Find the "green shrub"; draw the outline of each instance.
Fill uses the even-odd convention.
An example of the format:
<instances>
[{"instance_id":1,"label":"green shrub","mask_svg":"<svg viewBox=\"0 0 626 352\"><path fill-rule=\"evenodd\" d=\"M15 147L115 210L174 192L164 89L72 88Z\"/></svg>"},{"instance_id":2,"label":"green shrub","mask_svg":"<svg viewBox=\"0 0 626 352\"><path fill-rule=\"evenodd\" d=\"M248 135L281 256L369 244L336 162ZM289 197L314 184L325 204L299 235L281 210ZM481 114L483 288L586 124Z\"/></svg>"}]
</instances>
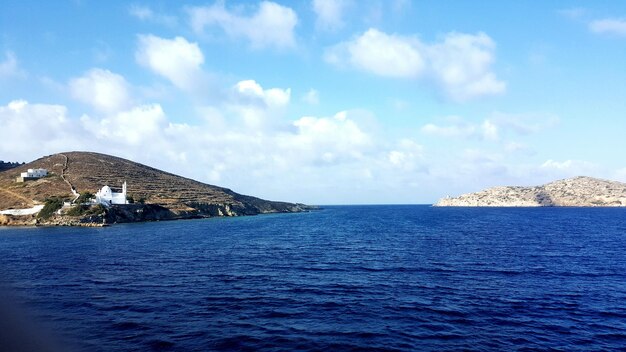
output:
<instances>
[{"instance_id":1,"label":"green shrub","mask_svg":"<svg viewBox=\"0 0 626 352\"><path fill-rule=\"evenodd\" d=\"M100 204L93 205L77 204L66 212L65 214L69 216L81 216L85 215L87 216L100 214L105 211L105 207Z\"/></svg>"},{"instance_id":2,"label":"green shrub","mask_svg":"<svg viewBox=\"0 0 626 352\"><path fill-rule=\"evenodd\" d=\"M51 197L46 200L43 209L38 213L37 217L39 218L46 219L53 215L53 214L63 206L63 199L58 197Z\"/></svg>"},{"instance_id":3,"label":"green shrub","mask_svg":"<svg viewBox=\"0 0 626 352\"><path fill-rule=\"evenodd\" d=\"M85 215L94 215L101 214L105 212L106 212L106 208L101 204L95 204L97 205L90 206L88 210L85 213Z\"/></svg>"},{"instance_id":4,"label":"green shrub","mask_svg":"<svg viewBox=\"0 0 626 352\"><path fill-rule=\"evenodd\" d=\"M85 193L81 193L79 197L76 199L75 203L76 203L80 204L89 202L94 196L92 193L88 192L83 192Z\"/></svg>"},{"instance_id":5,"label":"green shrub","mask_svg":"<svg viewBox=\"0 0 626 352\"><path fill-rule=\"evenodd\" d=\"M65 212L65 215L72 216L79 216L83 214L85 214L84 213L88 207L88 206L80 204L74 206Z\"/></svg>"}]
</instances>

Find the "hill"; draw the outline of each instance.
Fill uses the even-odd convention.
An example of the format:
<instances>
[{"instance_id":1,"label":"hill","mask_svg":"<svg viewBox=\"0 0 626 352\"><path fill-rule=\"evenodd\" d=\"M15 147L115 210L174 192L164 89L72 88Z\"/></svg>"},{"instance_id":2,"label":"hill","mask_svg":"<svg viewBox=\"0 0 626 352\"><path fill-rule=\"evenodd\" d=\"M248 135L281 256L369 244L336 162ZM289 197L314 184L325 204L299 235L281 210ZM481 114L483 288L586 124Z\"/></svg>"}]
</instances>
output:
<instances>
[{"instance_id":1,"label":"hill","mask_svg":"<svg viewBox=\"0 0 626 352\"><path fill-rule=\"evenodd\" d=\"M88 152L66 152L47 156L34 161L0 173L0 210L27 208L40 204L53 197L69 200L73 199L72 187L80 194L88 192L94 194L105 184L117 189L126 181L128 195L137 200L142 200L145 206L134 205L136 214L150 212L158 208L160 214L154 219L138 219L142 220L156 220L174 218L250 215L277 212L293 212L305 210L307 207L301 204L268 201L253 197L239 194L229 189L203 183L169 173L125 159L103 154ZM36 168L46 168L50 174L46 177L21 183L15 181L20 172ZM116 209L120 213L125 213L125 219L121 219L119 214L108 220L113 222L120 220L133 221L133 216L128 214L129 206L124 209Z\"/></svg>"},{"instance_id":2,"label":"hill","mask_svg":"<svg viewBox=\"0 0 626 352\"><path fill-rule=\"evenodd\" d=\"M582 176L573 178L555 181L544 185L532 187L495 187L473 193L464 194L457 197L448 197L440 199L434 206L518 207L560 206L565 207L613 207L626 206L626 184L624 183Z\"/></svg>"}]
</instances>

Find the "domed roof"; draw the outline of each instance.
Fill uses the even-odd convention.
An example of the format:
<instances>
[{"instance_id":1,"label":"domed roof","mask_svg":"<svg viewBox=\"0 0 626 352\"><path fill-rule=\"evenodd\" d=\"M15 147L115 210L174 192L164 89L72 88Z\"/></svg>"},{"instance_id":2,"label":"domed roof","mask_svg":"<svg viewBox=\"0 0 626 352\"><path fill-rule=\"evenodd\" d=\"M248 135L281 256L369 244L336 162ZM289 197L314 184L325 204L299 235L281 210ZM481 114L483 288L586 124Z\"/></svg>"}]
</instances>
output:
<instances>
[{"instance_id":1,"label":"domed roof","mask_svg":"<svg viewBox=\"0 0 626 352\"><path fill-rule=\"evenodd\" d=\"M112 191L110 187L105 185L105 186L101 187L103 188L99 191L100 196L109 197L112 195Z\"/></svg>"}]
</instances>

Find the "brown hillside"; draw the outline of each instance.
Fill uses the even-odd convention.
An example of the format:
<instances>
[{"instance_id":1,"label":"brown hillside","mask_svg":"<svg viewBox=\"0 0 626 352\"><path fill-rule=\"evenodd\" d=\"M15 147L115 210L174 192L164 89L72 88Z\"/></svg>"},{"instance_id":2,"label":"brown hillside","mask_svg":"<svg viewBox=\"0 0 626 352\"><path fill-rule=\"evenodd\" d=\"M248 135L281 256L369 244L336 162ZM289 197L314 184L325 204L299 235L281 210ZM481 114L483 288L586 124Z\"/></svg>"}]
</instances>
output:
<instances>
[{"instance_id":1,"label":"brown hillside","mask_svg":"<svg viewBox=\"0 0 626 352\"><path fill-rule=\"evenodd\" d=\"M47 198L53 195L59 195L65 197L71 197L71 192L69 186L61 179L60 175L63 169L63 159L59 154L39 159L35 161L15 168L0 172L0 209L23 208L31 207L35 204L42 203ZM15 178L30 168L46 168L49 172L49 176L38 180L22 183L16 183Z\"/></svg>"},{"instance_id":2,"label":"brown hillside","mask_svg":"<svg viewBox=\"0 0 626 352\"><path fill-rule=\"evenodd\" d=\"M151 167L120 158L103 154L88 152L67 152L47 156L10 170L0 172L0 209L19 208L29 207L52 196L59 196L71 198L71 187L63 180L62 175L79 193L90 192L95 194L102 186L108 185L114 188L120 188L123 182L127 182L128 195L137 200L143 198L149 203L162 205L172 210L191 210L199 204L215 204L235 206L239 208L254 209L252 213L283 211L294 204L278 202L269 202L253 197L238 194L228 189L206 184L155 169ZM38 180L21 183L15 182L16 176L30 168L47 168L50 176Z\"/></svg>"}]
</instances>

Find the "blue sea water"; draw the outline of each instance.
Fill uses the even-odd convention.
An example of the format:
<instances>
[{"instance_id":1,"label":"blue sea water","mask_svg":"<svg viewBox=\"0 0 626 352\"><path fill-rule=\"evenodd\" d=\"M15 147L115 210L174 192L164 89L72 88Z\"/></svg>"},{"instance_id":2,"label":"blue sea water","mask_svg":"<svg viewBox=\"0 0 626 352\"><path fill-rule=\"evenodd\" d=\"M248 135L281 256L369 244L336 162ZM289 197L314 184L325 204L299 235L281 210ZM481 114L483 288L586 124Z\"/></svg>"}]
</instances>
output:
<instances>
[{"instance_id":1,"label":"blue sea water","mask_svg":"<svg viewBox=\"0 0 626 352\"><path fill-rule=\"evenodd\" d=\"M591 208L435 208L427 206L335 206L308 213L117 225L106 228L0 228L0 267L3 281L12 288L15 299L65 344L87 351L182 350L342 351L351 350L414 351L617 350L626 348L626 210Z\"/></svg>"}]
</instances>

